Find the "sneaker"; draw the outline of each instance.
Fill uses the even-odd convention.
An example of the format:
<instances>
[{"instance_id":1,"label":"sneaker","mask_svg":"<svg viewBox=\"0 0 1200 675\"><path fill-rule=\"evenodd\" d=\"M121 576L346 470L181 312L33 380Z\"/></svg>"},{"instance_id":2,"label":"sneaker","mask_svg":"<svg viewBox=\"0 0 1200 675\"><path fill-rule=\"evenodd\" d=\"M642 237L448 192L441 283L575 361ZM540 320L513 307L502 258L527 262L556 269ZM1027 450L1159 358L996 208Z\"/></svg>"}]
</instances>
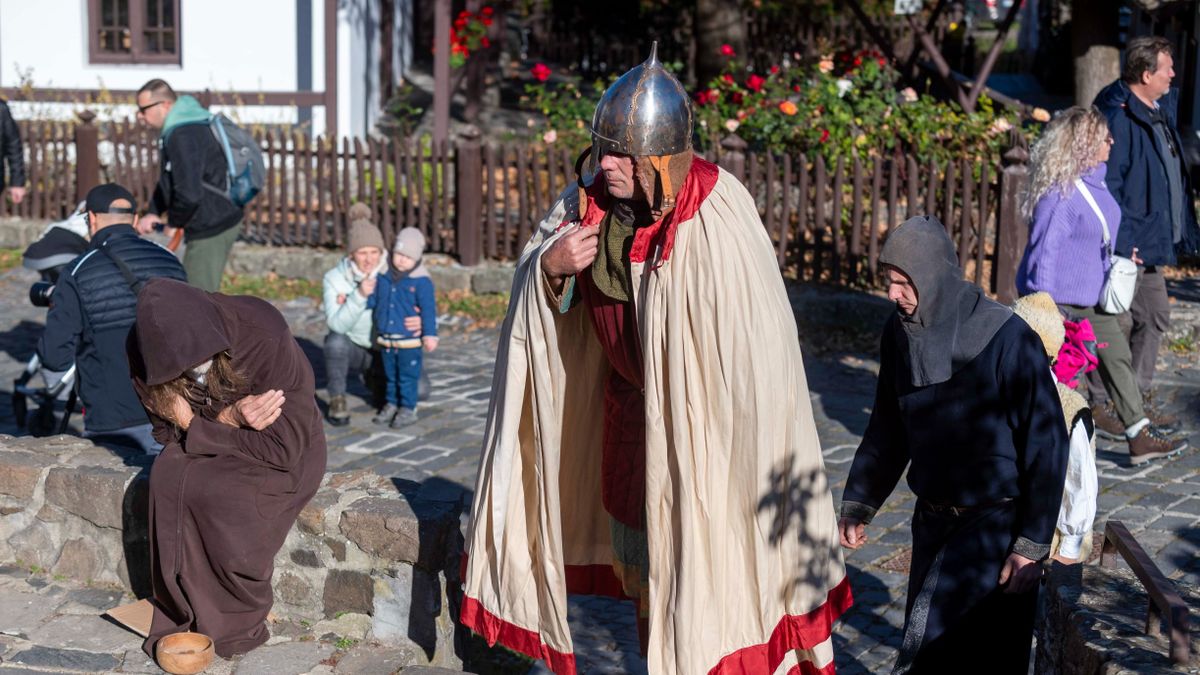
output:
<instances>
[{"instance_id":1,"label":"sneaker","mask_svg":"<svg viewBox=\"0 0 1200 675\"><path fill-rule=\"evenodd\" d=\"M400 408L391 422L391 428L396 429L407 426L417 421L417 415L415 410L407 408Z\"/></svg>"},{"instance_id":2,"label":"sneaker","mask_svg":"<svg viewBox=\"0 0 1200 675\"><path fill-rule=\"evenodd\" d=\"M372 418L372 423L380 425L387 425L391 423L396 415L398 410L396 405L388 403Z\"/></svg>"},{"instance_id":3,"label":"sneaker","mask_svg":"<svg viewBox=\"0 0 1200 675\"><path fill-rule=\"evenodd\" d=\"M331 398L326 419L332 426L344 426L350 423L350 415L345 395L339 395Z\"/></svg>"},{"instance_id":4,"label":"sneaker","mask_svg":"<svg viewBox=\"0 0 1200 675\"><path fill-rule=\"evenodd\" d=\"M1162 432L1152 425L1146 425L1136 437L1128 440L1131 464L1136 466L1154 459L1166 457L1180 453L1189 447L1189 441L1172 437Z\"/></svg>"},{"instance_id":5,"label":"sneaker","mask_svg":"<svg viewBox=\"0 0 1200 675\"><path fill-rule=\"evenodd\" d=\"M1111 402L1105 402L1104 404L1091 406L1091 412L1096 434L1102 438L1113 441L1125 440L1125 426L1120 420Z\"/></svg>"},{"instance_id":6,"label":"sneaker","mask_svg":"<svg viewBox=\"0 0 1200 675\"><path fill-rule=\"evenodd\" d=\"M1150 395L1143 395L1143 401L1144 411L1151 424L1164 433L1169 434L1173 434L1179 431L1179 420L1178 416L1167 413L1160 408L1154 396Z\"/></svg>"}]
</instances>

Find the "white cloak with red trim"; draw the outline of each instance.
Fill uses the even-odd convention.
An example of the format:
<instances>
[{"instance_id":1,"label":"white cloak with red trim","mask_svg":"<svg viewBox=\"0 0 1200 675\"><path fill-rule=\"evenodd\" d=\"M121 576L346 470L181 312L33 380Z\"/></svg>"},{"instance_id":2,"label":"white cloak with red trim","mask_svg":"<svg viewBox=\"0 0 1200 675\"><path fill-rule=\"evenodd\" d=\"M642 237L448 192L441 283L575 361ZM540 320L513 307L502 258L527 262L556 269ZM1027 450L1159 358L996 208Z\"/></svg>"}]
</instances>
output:
<instances>
[{"instance_id":1,"label":"white cloak with red trim","mask_svg":"<svg viewBox=\"0 0 1200 675\"><path fill-rule=\"evenodd\" d=\"M749 192L724 170L692 216L674 226L674 245L658 246L630 264L646 381L646 514L650 559L650 630L648 664L651 675L740 675L832 673L831 624L851 603L794 320L771 244ZM611 568L609 518L601 504L601 445L604 385L609 369L584 307L560 313L544 282L539 255L574 224L562 227L577 211L578 190L572 186L562 194L521 255L500 343L464 571L463 623L489 640L546 661L559 675L577 672L567 618L567 592L621 594ZM599 223L594 201L585 222ZM678 203L686 203L689 186L686 182Z\"/></svg>"}]
</instances>

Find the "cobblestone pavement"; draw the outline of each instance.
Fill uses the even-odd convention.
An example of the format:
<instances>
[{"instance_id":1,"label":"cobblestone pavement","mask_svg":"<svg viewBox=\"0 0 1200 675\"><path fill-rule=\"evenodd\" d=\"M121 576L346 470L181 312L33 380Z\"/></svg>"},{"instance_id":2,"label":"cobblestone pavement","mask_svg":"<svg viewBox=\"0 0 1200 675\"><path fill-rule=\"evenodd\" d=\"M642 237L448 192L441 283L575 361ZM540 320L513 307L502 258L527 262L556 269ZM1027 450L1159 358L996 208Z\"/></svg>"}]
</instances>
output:
<instances>
[{"instance_id":1,"label":"cobblestone pavement","mask_svg":"<svg viewBox=\"0 0 1200 675\"><path fill-rule=\"evenodd\" d=\"M368 468L382 474L421 482L436 476L438 489L458 489L469 499L475 478L481 438L486 415L497 333L447 321L439 350L425 358L433 388L429 400L421 405L419 422L399 431L371 425L366 388L351 380L352 424L344 427L327 427L330 469ZM1170 578L1200 584L1200 453L1190 450L1179 456L1140 467L1126 466L1124 448L1102 442L1098 455L1101 483L1097 531L1109 517L1122 520ZM911 537L908 525L915 499L902 483L871 525L871 542L846 557L856 603L837 626L835 639L839 674L883 672L889 668L900 642ZM808 377L828 474L837 500L839 496L873 400L875 361L865 354L834 354L807 358ZM638 655L632 604L600 598L572 598L569 613L582 673L644 673L646 665ZM1168 410L1181 415L1184 431L1196 447L1200 378L1194 346L1200 327L1200 286L1191 282L1173 284L1176 330L1172 338L1179 353L1165 349L1159 363L1159 395ZM33 277L22 269L0 274L0 395L0 433L16 433L7 393L9 383L32 353L45 315L25 302L25 290ZM315 303L307 299L278 304L315 365L319 386L325 384L320 345L325 332L323 318ZM536 665L531 673L549 672Z\"/></svg>"}]
</instances>

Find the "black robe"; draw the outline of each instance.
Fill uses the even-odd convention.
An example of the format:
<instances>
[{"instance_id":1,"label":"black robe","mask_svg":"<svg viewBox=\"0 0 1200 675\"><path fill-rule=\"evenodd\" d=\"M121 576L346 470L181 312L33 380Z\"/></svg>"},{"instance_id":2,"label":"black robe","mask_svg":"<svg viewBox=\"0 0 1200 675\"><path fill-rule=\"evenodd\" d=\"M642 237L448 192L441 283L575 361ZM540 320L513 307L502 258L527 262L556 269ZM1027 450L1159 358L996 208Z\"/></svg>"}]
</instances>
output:
<instances>
[{"instance_id":1,"label":"black robe","mask_svg":"<svg viewBox=\"0 0 1200 675\"><path fill-rule=\"evenodd\" d=\"M918 498L913 521L913 546L904 638L895 672L928 673L960 672L1024 673L1027 668L1037 593L1005 594L996 581L1010 551L1039 560L1048 553L1061 500L1069 446L1056 387L1041 341L1022 319L1013 315L982 351L944 382L917 388L899 353L900 317L893 317L884 333L875 405L864 438L856 454L843 495L843 514L866 520L883 504L907 466L909 486ZM948 507L972 507L951 512Z\"/></svg>"},{"instance_id":2,"label":"black robe","mask_svg":"<svg viewBox=\"0 0 1200 675\"><path fill-rule=\"evenodd\" d=\"M153 657L155 643L165 635L190 629L210 636L220 656L247 652L269 639L265 621L273 600L271 582L274 559L298 514L318 489L326 467L326 446L321 417L315 399L313 370L282 316L271 304L256 298L207 293L178 282L152 279L139 296L137 322L128 343L135 390L142 396L150 385L166 382L220 352L228 350L234 366L248 377L249 395L279 388L286 396L281 416L265 430L238 429L216 421L217 413L235 401L208 401L197 386L190 395L195 418L181 435L168 423L152 414L155 437L166 446L153 465L150 478L150 547L155 610L150 635L142 647Z\"/></svg>"}]
</instances>

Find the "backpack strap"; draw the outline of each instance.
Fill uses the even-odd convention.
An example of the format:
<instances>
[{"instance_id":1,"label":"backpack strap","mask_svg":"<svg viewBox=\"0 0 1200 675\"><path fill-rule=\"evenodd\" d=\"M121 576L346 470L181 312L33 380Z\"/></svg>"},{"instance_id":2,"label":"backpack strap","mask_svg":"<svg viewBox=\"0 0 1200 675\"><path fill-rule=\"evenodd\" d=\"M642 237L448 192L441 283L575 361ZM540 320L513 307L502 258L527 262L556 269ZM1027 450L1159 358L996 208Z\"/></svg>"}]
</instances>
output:
<instances>
[{"instance_id":1,"label":"backpack strap","mask_svg":"<svg viewBox=\"0 0 1200 675\"><path fill-rule=\"evenodd\" d=\"M105 241L98 249L111 260L116 265L135 296L137 296L146 282L138 279L123 260L111 252L108 248L108 241Z\"/></svg>"}]
</instances>

